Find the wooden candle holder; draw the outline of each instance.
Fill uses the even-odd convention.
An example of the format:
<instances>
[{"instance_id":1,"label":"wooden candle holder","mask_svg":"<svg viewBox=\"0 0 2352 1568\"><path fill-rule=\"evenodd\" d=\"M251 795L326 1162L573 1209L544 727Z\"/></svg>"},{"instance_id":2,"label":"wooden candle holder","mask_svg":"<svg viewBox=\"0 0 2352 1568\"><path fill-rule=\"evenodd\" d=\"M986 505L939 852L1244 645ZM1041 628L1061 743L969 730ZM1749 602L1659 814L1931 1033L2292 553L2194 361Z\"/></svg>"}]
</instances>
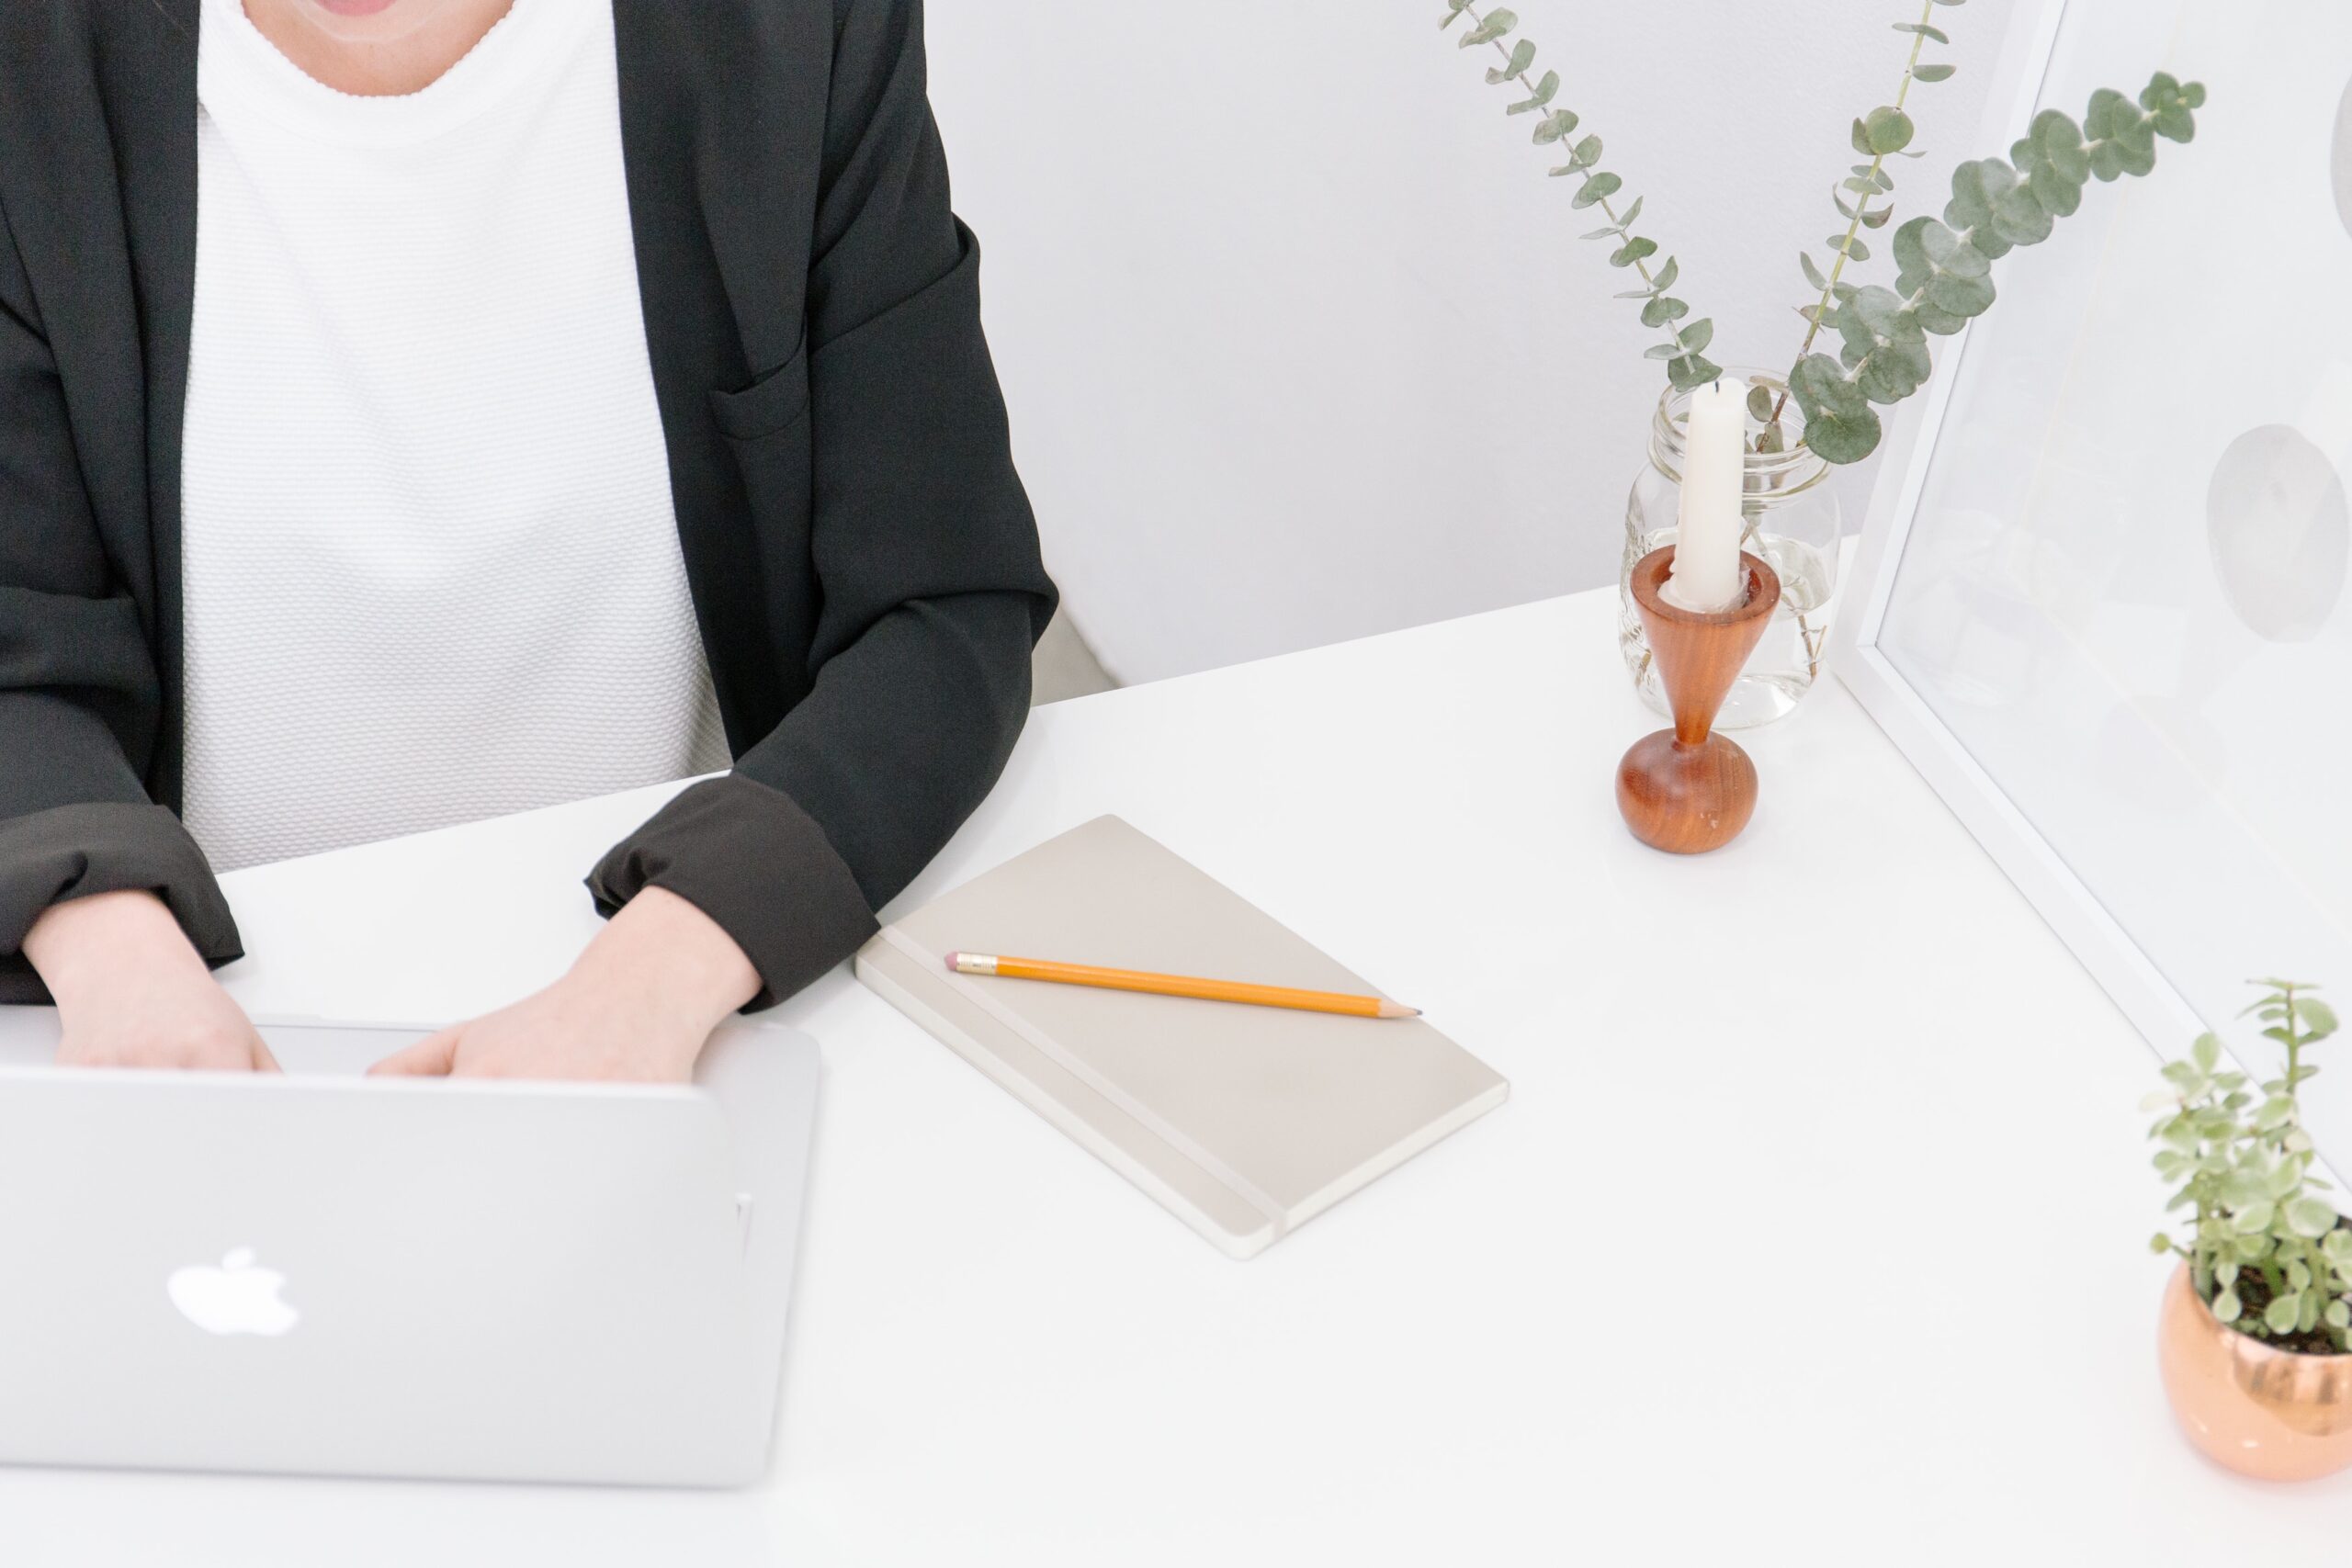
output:
<instances>
[{"instance_id":1,"label":"wooden candle holder","mask_svg":"<svg viewBox=\"0 0 2352 1568\"><path fill-rule=\"evenodd\" d=\"M1758 790L1758 774L1747 754L1732 741L1711 733L1715 717L1736 676L1759 642L1781 595L1775 570L1753 554L1742 553L1747 592L1744 603L1725 611L1704 615L1677 608L1660 595L1675 553L1671 546L1650 552L1634 567L1630 586L1675 718L1674 728L1647 736L1628 750L1619 767L1616 790L1621 813L1637 840L1667 852L1697 853L1719 848L1738 835L1753 814Z\"/></svg>"}]
</instances>

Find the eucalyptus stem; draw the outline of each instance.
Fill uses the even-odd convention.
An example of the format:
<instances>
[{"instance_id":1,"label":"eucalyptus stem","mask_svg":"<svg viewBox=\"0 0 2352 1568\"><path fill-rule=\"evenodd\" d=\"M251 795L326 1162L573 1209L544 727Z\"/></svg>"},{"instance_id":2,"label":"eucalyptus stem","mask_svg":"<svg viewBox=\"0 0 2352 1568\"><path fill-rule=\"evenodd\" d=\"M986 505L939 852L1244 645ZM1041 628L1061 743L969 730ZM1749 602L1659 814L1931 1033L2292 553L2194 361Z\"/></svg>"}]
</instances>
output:
<instances>
[{"instance_id":1,"label":"eucalyptus stem","mask_svg":"<svg viewBox=\"0 0 2352 1568\"><path fill-rule=\"evenodd\" d=\"M1801 361L1809 354L1820 330L1824 316L1831 306L1852 245L1863 224L1862 213L1869 209L1869 196L1861 195L1850 221L1814 310L1808 315L1808 330L1795 356ZM1914 41L1909 51L1893 107L1899 113L1903 110L1928 34L1922 31L1913 33ZM1889 153L1873 152L1867 180L1875 185ZM1768 424L1777 423L1789 400L1790 392L1785 385L1774 404ZM1923 28L1929 24L1939 0L1924 0L1920 19Z\"/></svg>"},{"instance_id":2,"label":"eucalyptus stem","mask_svg":"<svg viewBox=\"0 0 2352 1568\"><path fill-rule=\"evenodd\" d=\"M1612 225L1618 224L1620 220L1608 197L1604 197L1595 202ZM1656 287L1654 277L1645 261L1637 258L1632 264L1645 284ZM1491 40L1490 45L1508 65L1511 57L1510 51L1500 38ZM1467 16L1475 27L1483 20L1475 6L1466 4L1460 7L1462 14Z\"/></svg>"},{"instance_id":3,"label":"eucalyptus stem","mask_svg":"<svg viewBox=\"0 0 2352 1568\"><path fill-rule=\"evenodd\" d=\"M1538 51L1532 39L1510 37L1520 23L1516 11L1486 0L1447 0L1442 30L1466 17L1471 25L1460 40L1461 47L1490 46L1502 63L1486 73L1489 85L1520 84L1527 95L1509 107L1510 116L1539 111L1533 139L1538 145L1561 144L1567 161L1550 171L1553 176L1583 176L1571 203L1575 209L1598 208L1607 225L1582 237L1609 240L1616 246L1608 258L1612 266L1632 268L1643 286L1617 297L1639 300L1643 325L1665 332L1664 339L1646 351L1646 356L1663 361L1670 385L1684 390L1719 378L1721 368L1703 356L1714 329L1710 318L1690 319L1690 303L1669 295L1679 268L1670 254L1654 267L1648 260L1660 251L1657 241L1632 231L1644 202L1638 196L1621 205L1613 199L1625 186L1620 175L1601 168L1602 141L1594 134L1571 141L1579 118L1573 111L1554 104L1561 85L1560 73L1547 69L1539 79L1532 73Z\"/></svg>"}]
</instances>

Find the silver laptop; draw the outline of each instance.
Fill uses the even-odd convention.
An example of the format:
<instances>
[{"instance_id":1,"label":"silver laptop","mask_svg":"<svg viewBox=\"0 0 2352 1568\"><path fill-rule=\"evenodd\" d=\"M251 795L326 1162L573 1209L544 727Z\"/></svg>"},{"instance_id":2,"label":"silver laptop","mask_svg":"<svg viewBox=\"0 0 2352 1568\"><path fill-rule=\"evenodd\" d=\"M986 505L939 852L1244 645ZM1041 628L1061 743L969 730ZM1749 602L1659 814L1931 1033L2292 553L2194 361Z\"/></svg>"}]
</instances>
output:
<instances>
[{"instance_id":1,"label":"silver laptop","mask_svg":"<svg viewBox=\"0 0 2352 1568\"><path fill-rule=\"evenodd\" d=\"M5 1462L383 1476L695 1485L746 1484L765 1472L820 1072L814 1042L792 1032L739 1022L713 1040L694 1088L364 1079L364 1067L424 1032L301 1023L262 1027L285 1077L55 1069L57 1023L48 1010L0 1008L0 1457Z\"/></svg>"}]
</instances>

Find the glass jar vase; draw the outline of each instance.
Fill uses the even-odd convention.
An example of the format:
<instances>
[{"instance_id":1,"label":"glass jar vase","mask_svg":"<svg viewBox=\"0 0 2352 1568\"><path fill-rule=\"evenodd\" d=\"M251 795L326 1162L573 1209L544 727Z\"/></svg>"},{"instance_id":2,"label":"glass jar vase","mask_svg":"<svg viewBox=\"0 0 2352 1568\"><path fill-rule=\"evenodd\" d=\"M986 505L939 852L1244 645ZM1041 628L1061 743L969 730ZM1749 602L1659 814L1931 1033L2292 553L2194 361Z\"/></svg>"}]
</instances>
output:
<instances>
[{"instance_id":1,"label":"glass jar vase","mask_svg":"<svg viewBox=\"0 0 2352 1568\"><path fill-rule=\"evenodd\" d=\"M1793 400L1783 400L1784 377L1751 368L1726 371L1766 389L1780 408L1782 450L1760 454L1753 449L1765 425L1749 413L1743 479L1744 549L1763 558L1781 578L1781 600L1763 639L1737 678L1715 723L1718 729L1751 728L1792 713L1821 672L1833 608L1842 519L1838 498L1827 482L1829 467L1802 444L1803 414ZM1643 700L1662 715L1668 707L1631 592L1632 569L1649 552L1677 541L1681 463L1690 394L1669 389L1659 400L1652 423L1647 462L1637 475L1629 496L1620 583L1619 645Z\"/></svg>"}]
</instances>

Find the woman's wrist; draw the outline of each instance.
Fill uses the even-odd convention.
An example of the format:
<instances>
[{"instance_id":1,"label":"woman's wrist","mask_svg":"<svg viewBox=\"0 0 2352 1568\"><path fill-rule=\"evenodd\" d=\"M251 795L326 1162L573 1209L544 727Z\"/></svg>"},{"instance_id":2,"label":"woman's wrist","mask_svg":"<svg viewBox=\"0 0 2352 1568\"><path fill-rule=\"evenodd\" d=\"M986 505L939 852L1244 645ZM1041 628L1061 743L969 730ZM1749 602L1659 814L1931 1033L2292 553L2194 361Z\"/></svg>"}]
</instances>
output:
<instances>
[{"instance_id":1,"label":"woman's wrist","mask_svg":"<svg viewBox=\"0 0 2352 1568\"><path fill-rule=\"evenodd\" d=\"M54 904L37 918L22 942L23 953L61 1007L68 1010L110 985L119 985L127 972L149 976L180 971L193 978L209 976L207 966L165 904L151 891L126 891L95 895Z\"/></svg>"},{"instance_id":2,"label":"woman's wrist","mask_svg":"<svg viewBox=\"0 0 2352 1568\"><path fill-rule=\"evenodd\" d=\"M661 887L646 887L619 910L586 949L573 969L573 977L653 1003L662 1016L706 1034L759 994L763 982L740 946L717 922L687 899Z\"/></svg>"}]
</instances>

